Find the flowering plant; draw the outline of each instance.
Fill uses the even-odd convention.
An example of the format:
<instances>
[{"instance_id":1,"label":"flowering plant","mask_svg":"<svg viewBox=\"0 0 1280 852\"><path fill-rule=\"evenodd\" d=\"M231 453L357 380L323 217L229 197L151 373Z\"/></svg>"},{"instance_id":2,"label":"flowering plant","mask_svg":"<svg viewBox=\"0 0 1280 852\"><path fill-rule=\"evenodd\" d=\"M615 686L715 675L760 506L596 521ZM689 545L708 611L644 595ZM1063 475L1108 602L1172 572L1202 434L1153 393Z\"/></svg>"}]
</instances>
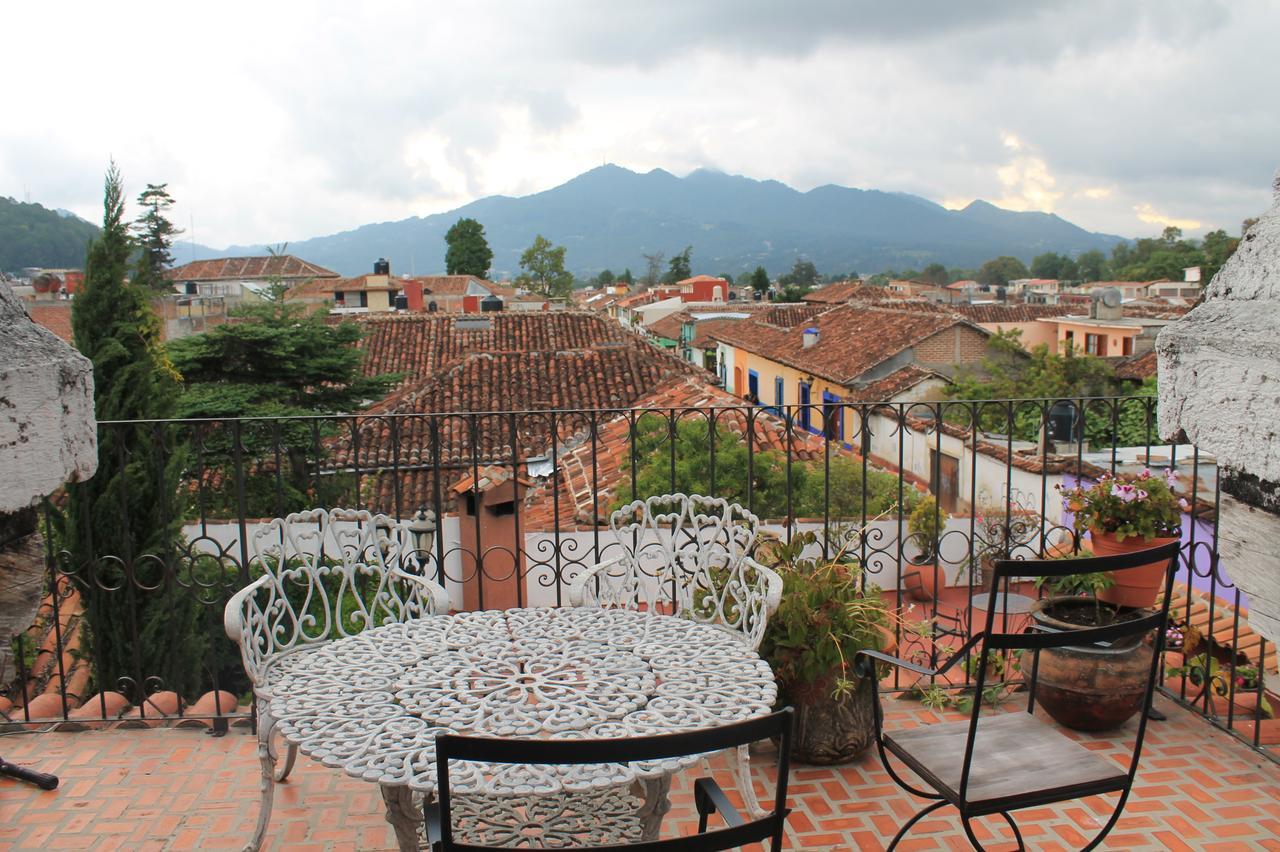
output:
<instances>
[{"instance_id":1,"label":"flowering plant","mask_svg":"<svg viewBox=\"0 0 1280 852\"><path fill-rule=\"evenodd\" d=\"M1074 513L1074 526L1077 532L1092 530L1114 533L1117 541L1133 536L1141 536L1148 542L1159 536L1175 536L1180 533L1181 513L1189 508L1185 500L1179 498L1173 490L1178 482L1173 470L1166 470L1164 476L1155 476L1147 468L1136 479L1125 481L1104 474L1093 486L1068 489L1057 486L1063 494L1065 508Z\"/></svg>"}]
</instances>

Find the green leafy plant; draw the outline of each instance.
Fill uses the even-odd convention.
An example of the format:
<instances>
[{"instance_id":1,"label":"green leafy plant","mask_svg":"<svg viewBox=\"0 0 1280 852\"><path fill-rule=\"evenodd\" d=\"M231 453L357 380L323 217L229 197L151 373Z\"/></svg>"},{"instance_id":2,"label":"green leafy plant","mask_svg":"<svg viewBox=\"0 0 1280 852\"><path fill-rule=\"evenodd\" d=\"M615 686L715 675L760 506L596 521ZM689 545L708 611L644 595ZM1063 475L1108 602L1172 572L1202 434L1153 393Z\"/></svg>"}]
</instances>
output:
<instances>
[{"instance_id":1,"label":"green leafy plant","mask_svg":"<svg viewBox=\"0 0 1280 852\"><path fill-rule=\"evenodd\" d=\"M1139 476L1130 481L1115 478L1105 474L1091 486L1062 489L1065 507L1074 514L1074 527L1078 533L1090 530L1114 533L1118 542L1133 536L1141 536L1148 542L1159 536L1176 536L1180 534L1182 512L1188 508L1186 501L1178 497L1173 490L1177 480L1171 469L1163 477L1154 475L1145 468Z\"/></svg>"},{"instance_id":2,"label":"green leafy plant","mask_svg":"<svg viewBox=\"0 0 1280 852\"><path fill-rule=\"evenodd\" d=\"M767 542L758 549L757 557L782 575L784 586L780 608L771 616L759 653L773 668L781 692L790 699L812 697L826 693L837 699L854 689L853 665L858 651L865 649L881 650L886 643L886 628L891 616L877 586L865 582L860 565L840 552L830 561L803 557L804 549L818 540L812 531L795 534L789 542Z\"/></svg>"},{"instance_id":3,"label":"green leafy plant","mask_svg":"<svg viewBox=\"0 0 1280 852\"><path fill-rule=\"evenodd\" d=\"M1046 588L1055 596L1086 597L1092 599L1095 615L1095 623L1099 625L1107 624L1113 621L1117 611L1115 607L1102 603L1098 597L1099 593L1113 586L1115 581L1112 574L1105 572L1088 572L1054 577L1040 577L1035 580L1035 586L1038 590ZM1083 551L1078 554L1063 554L1055 559L1067 559L1092 556L1089 552Z\"/></svg>"},{"instance_id":4,"label":"green leafy plant","mask_svg":"<svg viewBox=\"0 0 1280 852\"><path fill-rule=\"evenodd\" d=\"M1249 691L1258 689L1260 676L1258 667L1250 665L1237 665L1233 668L1206 651L1187 658L1183 664L1166 667L1166 677L1186 677L1191 683L1204 689L1211 689L1220 697L1227 697L1238 691ZM1264 718L1274 718L1274 710L1264 696L1259 703L1259 708Z\"/></svg>"},{"instance_id":5,"label":"green leafy plant","mask_svg":"<svg viewBox=\"0 0 1280 852\"><path fill-rule=\"evenodd\" d=\"M922 552L920 558L922 562L932 562L937 552L939 534L950 516L944 511L939 510L935 498L931 494L921 499L909 516L908 529L910 535Z\"/></svg>"}]
</instances>

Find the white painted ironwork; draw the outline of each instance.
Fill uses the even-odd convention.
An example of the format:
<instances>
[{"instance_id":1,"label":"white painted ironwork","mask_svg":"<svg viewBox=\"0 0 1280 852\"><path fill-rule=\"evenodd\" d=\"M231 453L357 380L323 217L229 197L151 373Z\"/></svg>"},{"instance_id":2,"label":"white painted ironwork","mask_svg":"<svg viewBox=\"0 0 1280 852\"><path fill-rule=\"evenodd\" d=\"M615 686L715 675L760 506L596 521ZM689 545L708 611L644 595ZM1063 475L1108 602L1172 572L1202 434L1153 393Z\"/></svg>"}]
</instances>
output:
<instances>
[{"instance_id":1,"label":"white painted ironwork","mask_svg":"<svg viewBox=\"0 0 1280 852\"><path fill-rule=\"evenodd\" d=\"M621 548L619 557L590 567L575 579L569 593L573 605L653 611L671 614L712 625L738 637L752 648L759 648L770 615L777 610L782 594L782 579L773 571L750 557L758 533L759 519L742 507L720 498L670 493L639 500L617 510L610 516L610 526Z\"/></svg>"},{"instance_id":2,"label":"white painted ironwork","mask_svg":"<svg viewBox=\"0 0 1280 852\"><path fill-rule=\"evenodd\" d=\"M610 738L694 730L765 715L772 710L777 693L771 669L742 640L711 625L651 613L619 609L565 608L473 612L424 618L297 650L270 663L266 677L274 696L270 709L284 738L312 759L399 792L385 792L398 838L417 837L406 813L420 820L420 813L402 804L407 791L433 795L435 787L434 743L441 732L486 736ZM695 757L641 763L552 767L463 763L451 775L451 790L473 799L471 809L487 807L546 815L540 833L572 834L583 805L570 801L580 795L621 796L637 781L656 798L637 812L645 830L657 830L669 774L696 761ZM556 801L537 807L530 797L552 796ZM619 818L619 832L632 822Z\"/></svg>"},{"instance_id":3,"label":"white painted ironwork","mask_svg":"<svg viewBox=\"0 0 1280 852\"><path fill-rule=\"evenodd\" d=\"M250 571L262 574L228 601L224 614L225 633L240 646L243 665L253 685L257 704L258 751L262 769L261 807L255 834L245 849L256 850L260 845L270 818L274 784L286 779L296 760L297 744L290 744L282 765L274 739L276 721L275 688L279 680L272 667L300 651L312 650L379 626L396 625L449 610L446 590L426 578L431 561L422 544L421 522L398 523L385 515L375 515L365 510L315 509L277 518L252 534Z\"/></svg>"}]
</instances>

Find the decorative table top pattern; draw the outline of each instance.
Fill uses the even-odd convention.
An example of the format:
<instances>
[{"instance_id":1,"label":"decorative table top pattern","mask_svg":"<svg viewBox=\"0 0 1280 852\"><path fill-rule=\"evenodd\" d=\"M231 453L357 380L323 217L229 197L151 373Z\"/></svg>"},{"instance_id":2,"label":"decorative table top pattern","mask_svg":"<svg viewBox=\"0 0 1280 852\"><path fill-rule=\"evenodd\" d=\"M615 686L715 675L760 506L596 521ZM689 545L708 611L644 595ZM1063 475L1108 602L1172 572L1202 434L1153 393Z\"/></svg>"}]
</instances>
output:
<instances>
[{"instance_id":1,"label":"decorative table top pattern","mask_svg":"<svg viewBox=\"0 0 1280 852\"><path fill-rule=\"evenodd\" d=\"M312 758L361 779L431 793L435 788L434 738L442 732L498 737L570 737L603 738L669 733L730 723L769 713L777 695L770 667L738 638L715 627L672 617L625 610L562 608L470 612L386 626L278 658L267 671L274 715L284 736ZM458 790L513 795L598 790L639 778L652 778L693 762L689 759L632 765L549 767L459 765Z\"/></svg>"}]
</instances>

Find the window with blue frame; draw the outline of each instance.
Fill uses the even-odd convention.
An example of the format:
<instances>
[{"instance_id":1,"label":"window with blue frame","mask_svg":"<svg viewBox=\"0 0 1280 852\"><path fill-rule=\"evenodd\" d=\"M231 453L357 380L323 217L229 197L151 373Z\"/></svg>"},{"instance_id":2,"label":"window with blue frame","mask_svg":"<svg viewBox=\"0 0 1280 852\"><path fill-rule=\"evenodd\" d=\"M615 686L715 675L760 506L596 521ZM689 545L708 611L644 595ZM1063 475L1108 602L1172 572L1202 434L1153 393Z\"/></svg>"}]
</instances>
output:
<instances>
[{"instance_id":1,"label":"window with blue frame","mask_svg":"<svg viewBox=\"0 0 1280 852\"><path fill-rule=\"evenodd\" d=\"M759 389L759 375L757 371L753 370L748 370L748 400L754 404L760 404Z\"/></svg>"},{"instance_id":2,"label":"window with blue frame","mask_svg":"<svg viewBox=\"0 0 1280 852\"><path fill-rule=\"evenodd\" d=\"M799 388L797 420L801 428L807 431L811 431L810 402L810 385L801 381Z\"/></svg>"},{"instance_id":3,"label":"window with blue frame","mask_svg":"<svg viewBox=\"0 0 1280 852\"><path fill-rule=\"evenodd\" d=\"M785 383L783 377L775 377L775 406L773 410L780 416L783 416L785 401Z\"/></svg>"}]
</instances>

